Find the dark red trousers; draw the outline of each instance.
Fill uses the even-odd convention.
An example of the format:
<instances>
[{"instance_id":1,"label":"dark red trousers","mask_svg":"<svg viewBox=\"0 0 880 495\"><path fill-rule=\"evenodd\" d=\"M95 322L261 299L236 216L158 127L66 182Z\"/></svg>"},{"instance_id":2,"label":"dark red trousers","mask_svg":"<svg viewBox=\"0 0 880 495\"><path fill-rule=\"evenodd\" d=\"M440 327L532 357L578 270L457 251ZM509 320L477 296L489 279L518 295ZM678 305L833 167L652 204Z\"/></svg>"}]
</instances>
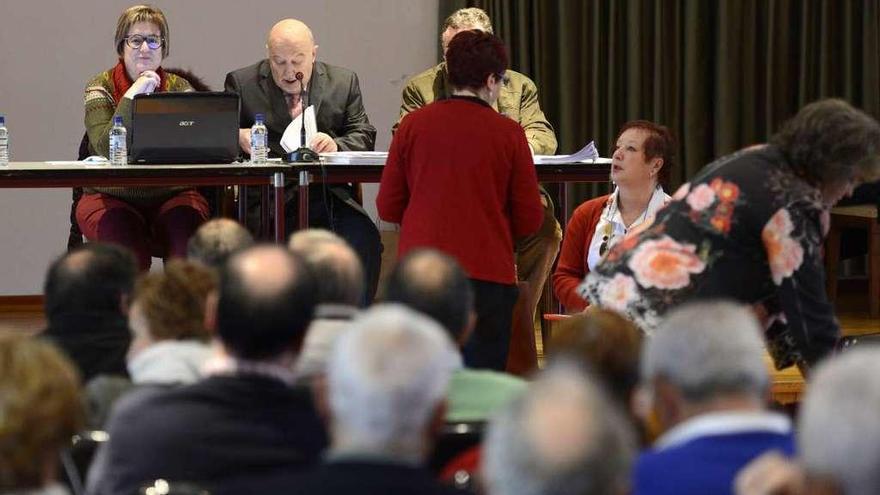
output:
<instances>
[{"instance_id":1,"label":"dark red trousers","mask_svg":"<svg viewBox=\"0 0 880 495\"><path fill-rule=\"evenodd\" d=\"M85 194L79 200L76 211L76 218L82 232L89 241L112 243L128 248L134 253L142 271L149 270L152 255L165 259L186 256L186 246L189 239L196 230L209 216L209 207L204 197L196 191L189 189L181 192L162 203L146 207L139 207L113 196L101 193Z\"/></svg>"}]
</instances>

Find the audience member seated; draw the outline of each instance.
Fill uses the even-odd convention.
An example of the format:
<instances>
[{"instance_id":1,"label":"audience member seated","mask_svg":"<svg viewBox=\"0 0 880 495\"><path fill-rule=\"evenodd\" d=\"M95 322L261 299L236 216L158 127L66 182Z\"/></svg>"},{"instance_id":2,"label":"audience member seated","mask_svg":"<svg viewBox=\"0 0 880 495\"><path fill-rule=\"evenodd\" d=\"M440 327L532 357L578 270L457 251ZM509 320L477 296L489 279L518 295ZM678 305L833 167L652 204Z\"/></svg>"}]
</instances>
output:
<instances>
[{"instance_id":1,"label":"audience member seated","mask_svg":"<svg viewBox=\"0 0 880 495\"><path fill-rule=\"evenodd\" d=\"M130 299L137 273L137 266L134 258L128 250L117 246L89 242L61 256L50 265L44 284L44 305L48 326L42 333L62 349L78 368L83 381L87 382L97 375L114 375L127 376L126 357L131 339L127 323L127 317Z\"/></svg>"},{"instance_id":2,"label":"audience member seated","mask_svg":"<svg viewBox=\"0 0 880 495\"><path fill-rule=\"evenodd\" d=\"M437 323L402 306L382 305L371 308L353 322L350 330L341 336L330 358L327 375L331 446L323 464L317 470L292 483L287 493L374 495L464 493L441 485L424 466L432 441L443 421L445 397L452 370L460 365L460 356L443 330Z\"/></svg>"},{"instance_id":3,"label":"audience member seated","mask_svg":"<svg viewBox=\"0 0 880 495\"><path fill-rule=\"evenodd\" d=\"M822 247L830 207L852 192L854 185L880 177L880 126L874 118L839 99L826 99L806 105L771 138L769 144L746 148L707 165L688 183L679 188L671 202L658 213L652 225L632 233L609 250L578 290L596 304L622 313L651 335L668 311L688 301L709 298L727 298L753 305L764 325L766 345L778 369L798 364L804 371L833 350L839 336L839 327L825 291Z\"/></svg>"},{"instance_id":4,"label":"audience member seated","mask_svg":"<svg viewBox=\"0 0 880 495\"><path fill-rule=\"evenodd\" d=\"M209 208L205 198L192 187L86 187L76 207L76 221L87 240L119 244L133 250L142 271L150 269L152 252L158 247L162 258L185 257L187 239L209 215ZM85 87L85 123L91 154L109 156L109 134L115 117L121 117L126 128L132 129L132 100L136 95L157 92L193 91L191 84L180 76L164 71L160 63L169 55L170 35L167 21L163 12L154 6L136 5L125 10L118 19L114 41L119 60L114 67L93 77Z\"/></svg>"},{"instance_id":5,"label":"audience member seated","mask_svg":"<svg viewBox=\"0 0 880 495\"><path fill-rule=\"evenodd\" d=\"M316 279L318 303L314 318L309 326L296 364L295 371L298 380L308 382L323 375L332 347L338 338L348 327L349 321L358 314L360 305L365 296L365 281L360 260L357 254L343 238L329 231L321 229L310 229L294 232L289 241L289 248L296 254L302 257Z\"/></svg>"},{"instance_id":6,"label":"audience member seated","mask_svg":"<svg viewBox=\"0 0 880 495\"><path fill-rule=\"evenodd\" d=\"M165 267L163 272L145 274L135 285L134 297L129 315L129 324L133 337L126 362L131 380L115 376L99 376L89 382L86 389L89 400L89 422L92 429L102 429L114 401L133 385L177 385L195 382L201 377L201 368L211 355L210 336L205 326L205 305L209 294L216 289L217 281L214 272L200 264L181 260L171 260Z\"/></svg>"},{"instance_id":7,"label":"audience member seated","mask_svg":"<svg viewBox=\"0 0 880 495\"><path fill-rule=\"evenodd\" d=\"M572 359L582 363L591 369L623 411L634 411L639 380L640 359L643 334L634 324L617 313L607 310L593 308L585 313L572 316L556 324L547 349L548 360L552 363L558 359ZM634 426L638 429L642 426L637 418L632 417Z\"/></svg>"},{"instance_id":8,"label":"audience member seated","mask_svg":"<svg viewBox=\"0 0 880 495\"><path fill-rule=\"evenodd\" d=\"M4 330L0 336L0 426L0 493L12 495L64 495L68 493L58 482L60 452L70 444L72 436L83 426L84 414L80 393L79 377L72 363L52 345L42 340L12 334L13 330Z\"/></svg>"},{"instance_id":9,"label":"audience member seated","mask_svg":"<svg viewBox=\"0 0 880 495\"><path fill-rule=\"evenodd\" d=\"M432 318L443 326L454 342L461 346L466 342L475 321L473 290L466 274L453 258L438 251L429 249L417 249L409 253L401 259L390 275L386 293L386 300L403 304ZM449 388L446 422L466 422L485 421L495 411L525 390L526 384L520 378L496 371L462 368L453 373Z\"/></svg>"},{"instance_id":10,"label":"audience member seated","mask_svg":"<svg viewBox=\"0 0 880 495\"><path fill-rule=\"evenodd\" d=\"M201 225L189 240L187 244L187 258L219 270L230 256L253 245L255 241L251 233L240 224L232 220L224 218L216 218Z\"/></svg>"},{"instance_id":11,"label":"audience member seated","mask_svg":"<svg viewBox=\"0 0 880 495\"><path fill-rule=\"evenodd\" d=\"M645 341L642 358L642 377L644 386L650 387L654 410L664 432L651 449L639 456L634 472L634 495L733 493L733 478L739 470L754 458L769 450L777 450L787 455L793 454L794 444L792 426L786 416L766 410L769 379L759 325L750 308L727 302L699 302L686 305L671 312L652 337Z\"/></svg>"},{"instance_id":12,"label":"audience member seated","mask_svg":"<svg viewBox=\"0 0 880 495\"><path fill-rule=\"evenodd\" d=\"M514 240L536 233L545 220L535 169L523 129L517 122L498 113L493 107L505 82L508 58L504 43L493 35L478 31L462 31L453 37L445 53L449 82L453 89L451 98L434 102L407 115L393 137L376 201L379 214L383 220L400 224L399 256L419 247L433 247L454 256L472 280L477 318L474 330L462 352L469 367L500 370L506 369L515 302L517 298Z\"/></svg>"},{"instance_id":13,"label":"audience member seated","mask_svg":"<svg viewBox=\"0 0 880 495\"><path fill-rule=\"evenodd\" d=\"M206 364L206 378L193 384L169 390L139 390L120 399L108 422L109 443L99 452L89 479L90 494L133 493L143 484L159 478L196 483L215 493L279 493L289 475L315 464L327 441L324 427L317 414L308 388L293 386L292 367L315 306L316 283L303 261L280 246L258 246L232 256L221 273L218 296L208 298L206 320L217 336L218 355Z\"/></svg>"},{"instance_id":14,"label":"audience member seated","mask_svg":"<svg viewBox=\"0 0 880 495\"><path fill-rule=\"evenodd\" d=\"M611 246L617 243L631 230L643 225L649 225L656 214L670 199L661 186L667 183L673 165L675 142L668 128L648 121L636 120L625 123L617 139L613 153L610 178L617 187L612 194L592 199L580 205L573 213L566 228L559 259L553 277L553 285L556 296L568 312L580 312L588 305L578 292L577 288Z\"/></svg>"},{"instance_id":15,"label":"audience member seated","mask_svg":"<svg viewBox=\"0 0 880 495\"><path fill-rule=\"evenodd\" d=\"M572 363L554 363L530 384L527 392L491 420L484 448L483 472L489 495L619 495L627 492L632 457L635 449L632 432L626 419L601 390L601 386Z\"/></svg>"},{"instance_id":16,"label":"audience member seated","mask_svg":"<svg viewBox=\"0 0 880 495\"><path fill-rule=\"evenodd\" d=\"M832 359L818 369L812 379L800 411L798 438L798 444L810 494L837 495L863 495L876 494L880 485L880 426L877 416L880 404L880 349L869 347L850 351Z\"/></svg>"}]
</instances>

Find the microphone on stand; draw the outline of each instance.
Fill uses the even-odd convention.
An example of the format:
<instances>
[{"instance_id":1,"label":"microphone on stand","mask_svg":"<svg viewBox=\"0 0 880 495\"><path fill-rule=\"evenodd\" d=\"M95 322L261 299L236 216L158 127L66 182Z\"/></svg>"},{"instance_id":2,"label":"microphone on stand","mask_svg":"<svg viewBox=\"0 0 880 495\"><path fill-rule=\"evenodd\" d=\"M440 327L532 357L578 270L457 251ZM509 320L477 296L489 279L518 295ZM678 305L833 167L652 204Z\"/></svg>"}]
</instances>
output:
<instances>
[{"instance_id":1,"label":"microphone on stand","mask_svg":"<svg viewBox=\"0 0 880 495\"><path fill-rule=\"evenodd\" d=\"M288 155L288 162L314 162L319 160L319 155L313 150L309 148L306 139L305 112L305 103L304 96L305 92L304 83L304 74L299 70L295 75L295 79L299 81L301 88L301 105L302 109L301 116L302 123L301 130L301 146L296 150Z\"/></svg>"}]
</instances>

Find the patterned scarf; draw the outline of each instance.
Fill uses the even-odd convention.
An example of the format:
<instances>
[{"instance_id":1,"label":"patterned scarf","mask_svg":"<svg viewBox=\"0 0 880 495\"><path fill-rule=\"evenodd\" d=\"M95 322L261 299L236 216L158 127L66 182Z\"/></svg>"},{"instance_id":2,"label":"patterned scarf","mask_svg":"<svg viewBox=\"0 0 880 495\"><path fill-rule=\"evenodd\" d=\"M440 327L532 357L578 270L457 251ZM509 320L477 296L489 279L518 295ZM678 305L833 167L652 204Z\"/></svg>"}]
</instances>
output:
<instances>
[{"instance_id":1,"label":"patterned scarf","mask_svg":"<svg viewBox=\"0 0 880 495\"><path fill-rule=\"evenodd\" d=\"M120 59L112 71L112 79L114 90L113 98L116 103L120 102L126 92L134 82L129 77L123 61ZM160 67L156 71L160 78L160 83L158 87L154 92L163 92L167 90L168 81L166 72Z\"/></svg>"}]
</instances>

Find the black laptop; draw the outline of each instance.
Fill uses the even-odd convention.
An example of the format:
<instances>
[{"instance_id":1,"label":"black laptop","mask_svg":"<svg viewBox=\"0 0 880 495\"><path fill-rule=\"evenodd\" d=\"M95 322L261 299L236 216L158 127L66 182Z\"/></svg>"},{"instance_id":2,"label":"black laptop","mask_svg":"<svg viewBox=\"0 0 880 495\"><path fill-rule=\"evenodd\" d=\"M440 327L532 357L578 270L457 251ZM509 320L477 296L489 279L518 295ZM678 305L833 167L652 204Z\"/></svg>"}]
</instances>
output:
<instances>
[{"instance_id":1,"label":"black laptop","mask_svg":"<svg viewBox=\"0 0 880 495\"><path fill-rule=\"evenodd\" d=\"M238 158L239 96L231 93L209 92L186 92L182 93L160 93L135 96L133 102L129 164L175 164L230 163Z\"/></svg>"}]
</instances>

